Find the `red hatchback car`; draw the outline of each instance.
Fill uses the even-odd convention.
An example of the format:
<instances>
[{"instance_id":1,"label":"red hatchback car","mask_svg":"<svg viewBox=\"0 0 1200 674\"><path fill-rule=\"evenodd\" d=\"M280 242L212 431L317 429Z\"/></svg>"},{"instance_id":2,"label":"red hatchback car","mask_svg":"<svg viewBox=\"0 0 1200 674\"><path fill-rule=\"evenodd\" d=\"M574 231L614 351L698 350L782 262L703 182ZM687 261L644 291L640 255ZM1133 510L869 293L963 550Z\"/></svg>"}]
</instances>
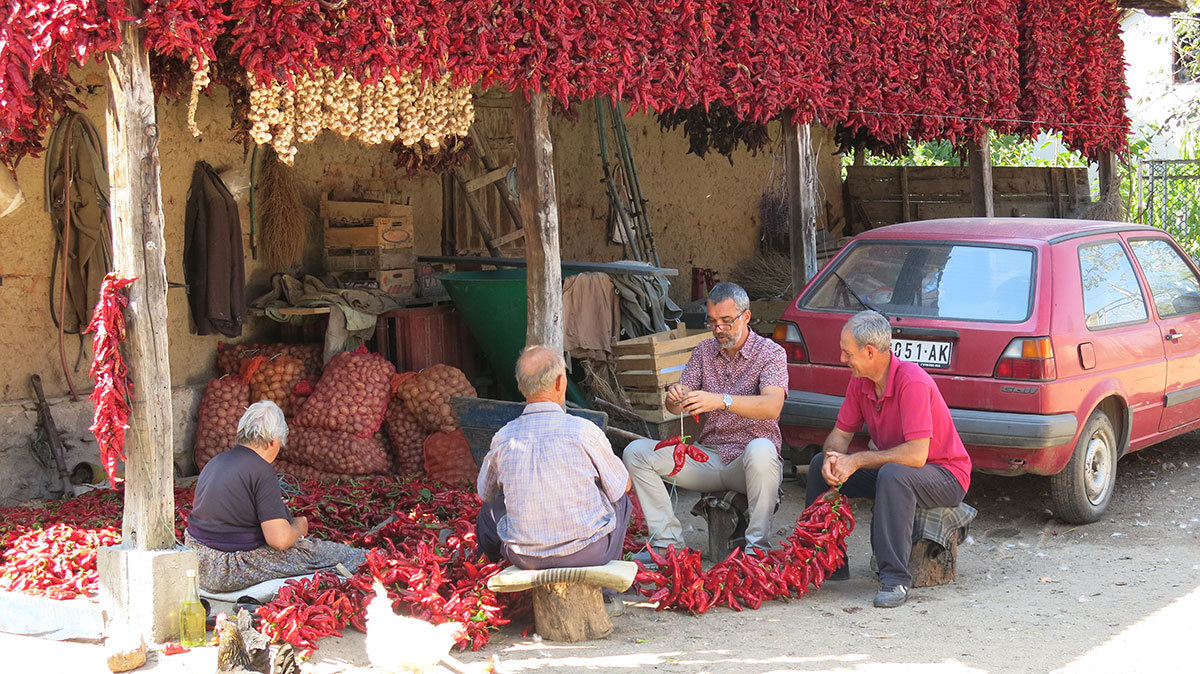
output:
<instances>
[{"instance_id":1,"label":"red hatchback car","mask_svg":"<svg viewBox=\"0 0 1200 674\"><path fill-rule=\"evenodd\" d=\"M851 374L840 361L839 333L849 316L867 307L886 315L893 326L893 354L921 364L935 379L978 471L1005 474L1030 473L1051 476L1054 513L1066 523L1084 523L1099 520L1111 498L1119 457L1200 426L1200 276L1195 265L1164 230L1133 224L1063 220L969 218L926 221L887 226L857 236L812 279L783 314L773 336L788 351L790 387L780 420L785 441L794 448L820 444L833 426Z\"/></svg>"}]
</instances>

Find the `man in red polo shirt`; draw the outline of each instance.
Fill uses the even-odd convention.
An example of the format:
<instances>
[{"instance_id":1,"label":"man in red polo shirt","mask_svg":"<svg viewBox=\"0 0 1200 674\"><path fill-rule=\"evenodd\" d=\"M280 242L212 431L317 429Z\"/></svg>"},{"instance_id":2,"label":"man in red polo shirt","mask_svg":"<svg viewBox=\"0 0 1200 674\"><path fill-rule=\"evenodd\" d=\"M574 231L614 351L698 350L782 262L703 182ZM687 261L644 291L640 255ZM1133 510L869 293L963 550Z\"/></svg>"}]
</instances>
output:
<instances>
[{"instance_id":1,"label":"man in red polo shirt","mask_svg":"<svg viewBox=\"0 0 1200 674\"><path fill-rule=\"evenodd\" d=\"M834 428L809 466L806 503L812 504L829 486L841 484L843 495L872 498L876 501L871 527L872 548L879 565L881 587L874 600L875 607L894 608L904 604L912 579L908 567L916 508L954 507L961 503L969 487L971 461L953 424L947 405L931 377L918 365L898 359L891 353L891 325L881 313L867 310L853 316L840 333L841 361L849 366L852 376ZM847 452L854 435L865 423L871 439L870 451ZM829 577L833 580L848 579L848 563Z\"/></svg>"}]
</instances>

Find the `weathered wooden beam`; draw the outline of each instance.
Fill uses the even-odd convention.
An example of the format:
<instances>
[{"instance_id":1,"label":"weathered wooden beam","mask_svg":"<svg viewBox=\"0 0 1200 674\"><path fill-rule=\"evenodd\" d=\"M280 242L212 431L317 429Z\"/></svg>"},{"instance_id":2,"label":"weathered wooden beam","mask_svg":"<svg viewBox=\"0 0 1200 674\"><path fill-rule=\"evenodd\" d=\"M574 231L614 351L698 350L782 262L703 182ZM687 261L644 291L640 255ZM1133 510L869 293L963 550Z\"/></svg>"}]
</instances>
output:
<instances>
[{"instance_id":1,"label":"weathered wooden beam","mask_svg":"<svg viewBox=\"0 0 1200 674\"><path fill-rule=\"evenodd\" d=\"M500 168L492 153L486 137L472 124L469 128L469 135L472 140L471 153L487 171L493 171ZM492 183L495 187L503 205L518 229L523 228L519 204L510 195L507 183L497 181Z\"/></svg>"},{"instance_id":2,"label":"weathered wooden beam","mask_svg":"<svg viewBox=\"0 0 1200 674\"><path fill-rule=\"evenodd\" d=\"M1120 204L1120 178L1117 165L1117 155L1113 152L1105 152L1100 155L1098 162L1099 184L1100 191L1099 196L1101 203L1116 205Z\"/></svg>"},{"instance_id":3,"label":"weathered wooden beam","mask_svg":"<svg viewBox=\"0 0 1200 674\"><path fill-rule=\"evenodd\" d=\"M528 266L527 274L528 314L526 345L540 344L561 351L564 343L560 239L552 140L549 128L549 102L545 92L529 93L529 101L519 92L514 96L513 113L521 217L526 232L525 243Z\"/></svg>"},{"instance_id":4,"label":"weathered wooden beam","mask_svg":"<svg viewBox=\"0 0 1200 674\"><path fill-rule=\"evenodd\" d=\"M809 125L795 125L785 119L783 123L784 131L785 171L787 186L790 226L790 242L793 292L797 292L817 273L816 239L817 205L818 201L816 161L812 146Z\"/></svg>"},{"instance_id":5,"label":"weathered wooden beam","mask_svg":"<svg viewBox=\"0 0 1200 674\"><path fill-rule=\"evenodd\" d=\"M995 213L994 202L994 189L989 136L985 135L979 143L971 143L968 147L968 161L971 180L971 194L974 211L974 215L980 217L994 217Z\"/></svg>"},{"instance_id":6,"label":"weathered wooden beam","mask_svg":"<svg viewBox=\"0 0 1200 674\"><path fill-rule=\"evenodd\" d=\"M130 286L125 351L135 395L126 443L125 495L122 528L122 545L140 550L163 550L175 547L174 520L172 409L168 348L167 285L165 266L165 246L155 101L142 28L133 21L121 23L121 49L107 56L108 93L107 144L114 268L119 275L139 279ZM134 16L141 16L141 2L134 0L128 4Z\"/></svg>"}]
</instances>

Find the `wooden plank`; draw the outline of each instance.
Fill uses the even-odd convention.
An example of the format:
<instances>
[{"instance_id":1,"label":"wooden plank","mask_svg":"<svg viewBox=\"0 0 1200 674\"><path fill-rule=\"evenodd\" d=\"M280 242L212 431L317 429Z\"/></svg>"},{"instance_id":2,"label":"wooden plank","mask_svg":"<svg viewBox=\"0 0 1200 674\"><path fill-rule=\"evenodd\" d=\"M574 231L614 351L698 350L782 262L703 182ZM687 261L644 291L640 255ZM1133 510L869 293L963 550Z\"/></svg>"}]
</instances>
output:
<instances>
[{"instance_id":1,"label":"wooden plank","mask_svg":"<svg viewBox=\"0 0 1200 674\"><path fill-rule=\"evenodd\" d=\"M514 140L517 153L521 219L524 224L526 258L529 262L527 274L527 320L526 345L544 345L556 351L562 351L564 339L561 254L553 150L549 126L549 100L544 90L514 97Z\"/></svg>"},{"instance_id":2,"label":"wooden plank","mask_svg":"<svg viewBox=\"0 0 1200 674\"><path fill-rule=\"evenodd\" d=\"M465 183L463 187L468 192L474 192L506 177L511 169L511 167L500 167Z\"/></svg>"},{"instance_id":3,"label":"wooden plank","mask_svg":"<svg viewBox=\"0 0 1200 674\"><path fill-rule=\"evenodd\" d=\"M478 129L476 124L472 124L469 128L469 134L472 140L471 151L472 155L484 166L485 170L492 171L500 168L498 163L495 159L486 136ZM492 183L496 189L502 205L512 220L516 229L523 229L523 221L519 206L509 193L507 185L499 182Z\"/></svg>"},{"instance_id":4,"label":"wooden plank","mask_svg":"<svg viewBox=\"0 0 1200 674\"><path fill-rule=\"evenodd\" d=\"M621 357L615 361L618 371L625 370L657 370L684 365L690 360L692 350L690 348L677 353L630 356Z\"/></svg>"},{"instance_id":5,"label":"wooden plank","mask_svg":"<svg viewBox=\"0 0 1200 674\"><path fill-rule=\"evenodd\" d=\"M815 244L816 240L817 206L818 202L816 163L811 142L810 127L806 125L798 125L784 119L785 180L788 192L792 273L792 288L800 289L817 273Z\"/></svg>"},{"instance_id":6,"label":"wooden plank","mask_svg":"<svg viewBox=\"0 0 1200 674\"><path fill-rule=\"evenodd\" d=\"M498 248L499 248L508 243L524 238L525 234L525 229L518 229L492 240L492 244Z\"/></svg>"},{"instance_id":7,"label":"wooden plank","mask_svg":"<svg viewBox=\"0 0 1200 674\"><path fill-rule=\"evenodd\" d=\"M634 340L626 340L612 344L613 355L618 357L640 355L662 355L682 351L690 351L706 339L712 336L708 330L697 330L685 337L673 337L663 340L638 342ZM657 333L661 335L667 333Z\"/></svg>"},{"instance_id":8,"label":"wooden plank","mask_svg":"<svg viewBox=\"0 0 1200 674\"><path fill-rule=\"evenodd\" d=\"M412 248L404 248L384 249L377 248L373 249L326 249L324 256L324 267L326 271L372 271L382 269L395 269L414 266L416 262L416 257Z\"/></svg>"},{"instance_id":9,"label":"wooden plank","mask_svg":"<svg viewBox=\"0 0 1200 674\"><path fill-rule=\"evenodd\" d=\"M127 340L122 344L135 394L126 438L125 493L122 522L122 546L138 550L167 550L175 547L173 471L173 418L169 353L166 254L160 178L159 135L155 100L143 31L135 20L120 23L120 48L105 59L108 85L106 117L111 226L114 271L122 277L138 279L129 288L129 307L125 310ZM132 16L141 16L142 3L136 0L128 4Z\"/></svg>"},{"instance_id":10,"label":"wooden plank","mask_svg":"<svg viewBox=\"0 0 1200 674\"><path fill-rule=\"evenodd\" d=\"M638 276L660 276L671 277L679 275L677 269L658 267L628 261L604 262L559 261L562 269L581 271L596 271L614 274L626 274ZM454 264L463 263L504 267L523 268L528 266L528 260L523 258L466 256L430 256L422 255L417 257L418 262L441 262Z\"/></svg>"},{"instance_id":11,"label":"wooden plank","mask_svg":"<svg viewBox=\"0 0 1200 674\"><path fill-rule=\"evenodd\" d=\"M669 372L643 371L616 372L617 381L623 386L634 387L662 387L669 386L679 381L683 368Z\"/></svg>"},{"instance_id":12,"label":"wooden plank","mask_svg":"<svg viewBox=\"0 0 1200 674\"><path fill-rule=\"evenodd\" d=\"M901 209L901 213L899 222L906 222L910 220L912 216L910 200L910 191L908 166L900 166L900 173Z\"/></svg>"}]
</instances>

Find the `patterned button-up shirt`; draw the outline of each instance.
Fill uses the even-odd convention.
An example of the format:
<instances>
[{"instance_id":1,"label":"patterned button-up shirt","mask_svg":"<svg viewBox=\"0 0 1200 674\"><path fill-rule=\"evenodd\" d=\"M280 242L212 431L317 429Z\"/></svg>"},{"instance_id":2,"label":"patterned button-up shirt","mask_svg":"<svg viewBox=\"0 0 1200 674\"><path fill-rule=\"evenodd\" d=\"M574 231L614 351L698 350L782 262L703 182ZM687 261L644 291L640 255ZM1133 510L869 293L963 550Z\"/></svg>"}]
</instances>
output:
<instances>
[{"instance_id":1,"label":"patterned button-up shirt","mask_svg":"<svg viewBox=\"0 0 1200 674\"><path fill-rule=\"evenodd\" d=\"M529 403L521 416L507 424L495 434L478 476L477 487L479 497L487 503L502 493L506 514L497 523L497 533L513 552L532 557L556 557L576 552L613 531L616 524L614 505L625 493L629 475L622 462L614 453L604 433L593 422L566 414L562 407L552 402Z\"/></svg>"},{"instance_id":2,"label":"patterned button-up shirt","mask_svg":"<svg viewBox=\"0 0 1200 674\"><path fill-rule=\"evenodd\" d=\"M783 347L749 329L749 334L741 349L731 358L719 347L715 338L703 341L694 350L680 378L680 383L692 389L738 396L759 395L765 387L774 386L787 390L788 378L785 353ZM777 419L752 419L719 409L707 413L698 443L718 450L723 462L727 464L740 457L749 441L760 437L772 440L778 450L783 441Z\"/></svg>"}]
</instances>

